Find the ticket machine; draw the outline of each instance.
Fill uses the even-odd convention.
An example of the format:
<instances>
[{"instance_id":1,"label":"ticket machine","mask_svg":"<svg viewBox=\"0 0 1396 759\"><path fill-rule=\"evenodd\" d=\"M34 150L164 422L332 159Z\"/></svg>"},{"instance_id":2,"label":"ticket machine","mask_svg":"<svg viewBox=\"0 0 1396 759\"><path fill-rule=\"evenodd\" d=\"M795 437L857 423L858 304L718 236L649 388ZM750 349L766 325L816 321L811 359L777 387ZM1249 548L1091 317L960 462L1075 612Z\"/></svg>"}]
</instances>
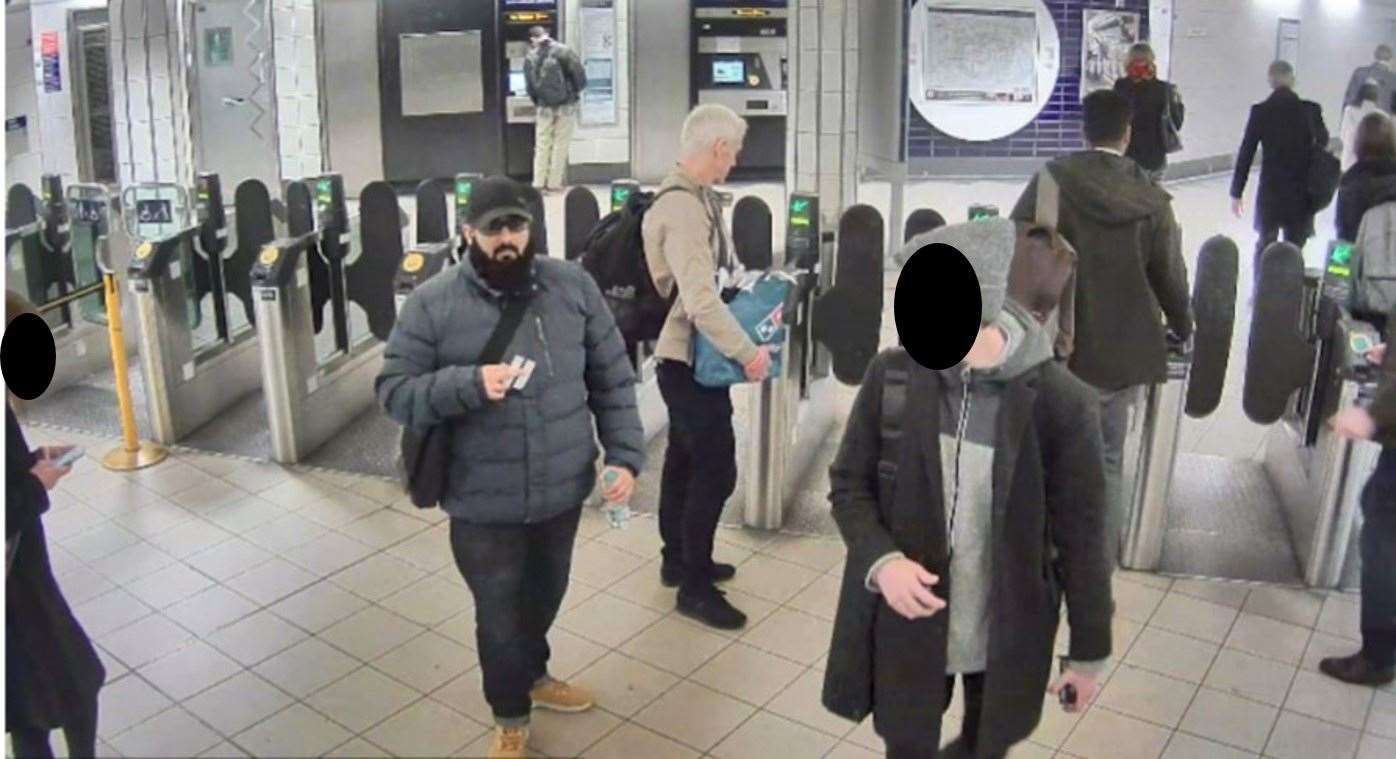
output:
<instances>
[{"instance_id":1,"label":"ticket machine","mask_svg":"<svg viewBox=\"0 0 1396 759\"><path fill-rule=\"evenodd\" d=\"M555 41L560 35L558 3L554 0L501 0L499 5L501 16L499 27L502 38L501 48L503 63L500 69L504 82L501 88L505 99L504 112L505 174L518 179L531 178L534 150L534 124L536 120L536 109L527 92L524 68L527 56L531 49L529 31L532 27L542 26Z\"/></svg>"},{"instance_id":2,"label":"ticket machine","mask_svg":"<svg viewBox=\"0 0 1396 759\"><path fill-rule=\"evenodd\" d=\"M715 103L728 106L747 119L749 128L734 176L751 178L783 176L785 160L788 55L787 50L787 0L693 0L691 85L693 104Z\"/></svg>"}]
</instances>

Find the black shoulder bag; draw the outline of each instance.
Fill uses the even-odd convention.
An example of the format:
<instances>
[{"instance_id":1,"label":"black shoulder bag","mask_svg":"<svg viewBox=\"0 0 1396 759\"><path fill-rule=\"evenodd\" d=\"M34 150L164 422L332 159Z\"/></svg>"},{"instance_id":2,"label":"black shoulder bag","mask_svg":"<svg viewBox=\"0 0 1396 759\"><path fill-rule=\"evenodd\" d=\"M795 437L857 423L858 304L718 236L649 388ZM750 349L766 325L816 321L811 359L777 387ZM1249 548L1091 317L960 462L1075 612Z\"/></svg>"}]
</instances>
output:
<instances>
[{"instance_id":1,"label":"black shoulder bag","mask_svg":"<svg viewBox=\"0 0 1396 759\"><path fill-rule=\"evenodd\" d=\"M446 422L430 427L420 435L409 427L404 427L401 439L401 457L403 465L404 486L415 506L426 509L436 507L445 496L450 463L450 424ZM491 333L478 360L481 366L500 363L504 353L521 323L528 304L527 297L513 297L506 302L499 321Z\"/></svg>"}]
</instances>

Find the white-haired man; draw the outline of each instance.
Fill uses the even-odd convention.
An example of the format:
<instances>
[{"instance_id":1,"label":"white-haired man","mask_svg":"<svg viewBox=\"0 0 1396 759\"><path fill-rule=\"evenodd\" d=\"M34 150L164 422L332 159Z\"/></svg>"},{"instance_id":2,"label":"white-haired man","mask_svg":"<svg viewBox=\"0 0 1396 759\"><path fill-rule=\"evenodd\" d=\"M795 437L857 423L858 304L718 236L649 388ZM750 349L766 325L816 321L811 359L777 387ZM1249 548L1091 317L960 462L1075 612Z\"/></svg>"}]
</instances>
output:
<instances>
[{"instance_id":1,"label":"white-haired man","mask_svg":"<svg viewBox=\"0 0 1396 759\"><path fill-rule=\"evenodd\" d=\"M676 298L656 344L658 383L669 413L669 437L661 485L659 520L663 540L661 578L666 587L679 586L677 605L679 612L720 629L740 629L747 618L730 604L713 583L732 578L735 568L712 560L714 536L724 504L737 482L731 399L727 389L712 389L696 384L690 362L695 330L707 337L721 352L743 365L748 379L763 380L770 366L769 349L755 345L722 301L717 283L718 270L732 266L732 247L723 226L720 204L711 187L725 180L741 150L748 125L728 107L702 104L690 113L682 127L679 161L659 188L682 190L663 194L646 213L642 229L648 267L660 294Z\"/></svg>"}]
</instances>

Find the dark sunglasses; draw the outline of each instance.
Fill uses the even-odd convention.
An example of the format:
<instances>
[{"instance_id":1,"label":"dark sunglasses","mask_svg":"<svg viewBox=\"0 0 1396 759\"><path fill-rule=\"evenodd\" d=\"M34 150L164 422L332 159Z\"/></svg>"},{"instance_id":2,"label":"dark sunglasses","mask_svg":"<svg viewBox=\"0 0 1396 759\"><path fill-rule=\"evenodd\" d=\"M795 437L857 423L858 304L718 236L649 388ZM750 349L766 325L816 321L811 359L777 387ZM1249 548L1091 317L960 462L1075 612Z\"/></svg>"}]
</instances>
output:
<instances>
[{"instance_id":1,"label":"dark sunglasses","mask_svg":"<svg viewBox=\"0 0 1396 759\"><path fill-rule=\"evenodd\" d=\"M489 235L498 235L506 230L512 233L519 233L528 229L530 225L529 219L519 216L507 216L493 220L484 227L484 232Z\"/></svg>"}]
</instances>

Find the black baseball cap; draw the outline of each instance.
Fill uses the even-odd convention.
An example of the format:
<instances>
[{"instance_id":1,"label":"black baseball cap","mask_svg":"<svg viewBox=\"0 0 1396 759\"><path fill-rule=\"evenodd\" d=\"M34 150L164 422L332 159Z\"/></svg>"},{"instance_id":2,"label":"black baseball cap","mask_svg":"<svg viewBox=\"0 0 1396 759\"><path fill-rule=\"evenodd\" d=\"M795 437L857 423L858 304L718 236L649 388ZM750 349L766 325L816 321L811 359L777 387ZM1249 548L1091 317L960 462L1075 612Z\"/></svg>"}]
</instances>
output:
<instances>
[{"instance_id":1,"label":"black baseball cap","mask_svg":"<svg viewBox=\"0 0 1396 759\"><path fill-rule=\"evenodd\" d=\"M510 217L520 217L531 223L533 219L532 215L528 210L528 204L523 186L506 176L492 176L476 182L472 188L467 223L477 229L484 229L498 219Z\"/></svg>"}]
</instances>

